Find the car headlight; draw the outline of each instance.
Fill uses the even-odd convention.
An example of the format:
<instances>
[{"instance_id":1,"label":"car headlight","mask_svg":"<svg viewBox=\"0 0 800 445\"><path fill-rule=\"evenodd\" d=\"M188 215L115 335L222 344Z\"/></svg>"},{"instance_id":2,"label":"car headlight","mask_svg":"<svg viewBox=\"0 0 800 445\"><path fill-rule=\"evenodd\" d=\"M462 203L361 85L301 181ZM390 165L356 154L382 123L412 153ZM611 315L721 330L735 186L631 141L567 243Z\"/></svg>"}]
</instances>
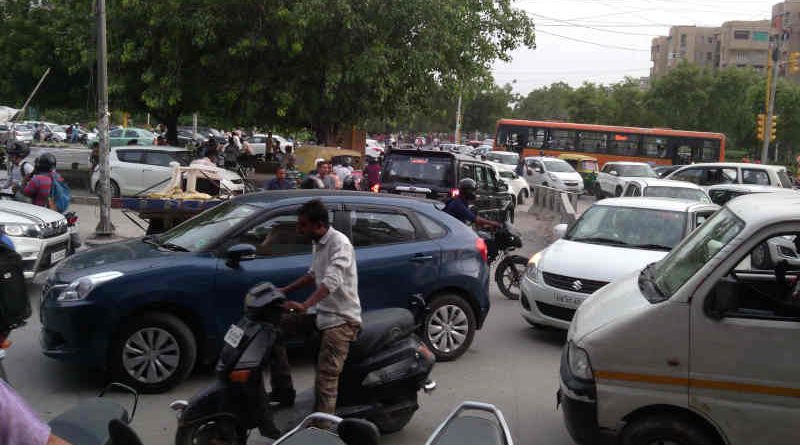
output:
<instances>
[{"instance_id":1,"label":"car headlight","mask_svg":"<svg viewBox=\"0 0 800 445\"><path fill-rule=\"evenodd\" d=\"M98 286L104 283L123 276L123 273L115 271L109 271L86 276L73 281L57 298L58 301L78 301L83 300Z\"/></svg>"},{"instance_id":2,"label":"car headlight","mask_svg":"<svg viewBox=\"0 0 800 445\"><path fill-rule=\"evenodd\" d=\"M3 230L7 235L17 237L26 237L39 238L41 235L41 230L37 225L33 224L7 224L2 226Z\"/></svg>"},{"instance_id":3,"label":"car headlight","mask_svg":"<svg viewBox=\"0 0 800 445\"><path fill-rule=\"evenodd\" d=\"M526 272L526 277L530 279L531 281L536 282L538 281L539 270L538 269L538 263L541 256L541 251L532 256L527 265Z\"/></svg>"},{"instance_id":4,"label":"car headlight","mask_svg":"<svg viewBox=\"0 0 800 445\"><path fill-rule=\"evenodd\" d=\"M593 380L593 373L589 359L589 356L587 352L570 341L567 345L567 364L572 375L579 379L588 381Z\"/></svg>"}]
</instances>

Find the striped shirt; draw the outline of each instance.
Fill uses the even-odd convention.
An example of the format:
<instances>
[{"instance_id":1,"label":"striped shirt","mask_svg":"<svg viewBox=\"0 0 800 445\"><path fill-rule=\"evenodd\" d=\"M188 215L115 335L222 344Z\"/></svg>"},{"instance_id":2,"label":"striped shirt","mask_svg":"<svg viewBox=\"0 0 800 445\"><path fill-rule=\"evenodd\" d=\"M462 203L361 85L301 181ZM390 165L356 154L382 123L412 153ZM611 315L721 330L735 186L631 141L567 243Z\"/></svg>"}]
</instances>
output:
<instances>
[{"instance_id":1,"label":"striped shirt","mask_svg":"<svg viewBox=\"0 0 800 445\"><path fill-rule=\"evenodd\" d=\"M51 191L53 178L54 179L60 182L64 182L63 178L56 172L52 172L48 174L37 174L30 180L23 191L24 194L33 200L33 204L36 205L46 207L48 206L48 201Z\"/></svg>"}]
</instances>

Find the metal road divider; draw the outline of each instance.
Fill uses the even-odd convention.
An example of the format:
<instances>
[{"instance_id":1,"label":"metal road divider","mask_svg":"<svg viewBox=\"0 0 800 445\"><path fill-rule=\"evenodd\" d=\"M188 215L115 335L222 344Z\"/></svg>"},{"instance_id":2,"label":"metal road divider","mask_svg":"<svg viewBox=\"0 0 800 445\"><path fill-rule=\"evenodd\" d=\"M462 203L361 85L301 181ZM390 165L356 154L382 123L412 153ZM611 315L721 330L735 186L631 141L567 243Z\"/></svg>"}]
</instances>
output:
<instances>
[{"instance_id":1,"label":"metal road divider","mask_svg":"<svg viewBox=\"0 0 800 445\"><path fill-rule=\"evenodd\" d=\"M532 202L528 212L542 219L558 220L561 223L571 224L577 219L577 215L576 211L580 194L561 190L543 186L530 186Z\"/></svg>"}]
</instances>

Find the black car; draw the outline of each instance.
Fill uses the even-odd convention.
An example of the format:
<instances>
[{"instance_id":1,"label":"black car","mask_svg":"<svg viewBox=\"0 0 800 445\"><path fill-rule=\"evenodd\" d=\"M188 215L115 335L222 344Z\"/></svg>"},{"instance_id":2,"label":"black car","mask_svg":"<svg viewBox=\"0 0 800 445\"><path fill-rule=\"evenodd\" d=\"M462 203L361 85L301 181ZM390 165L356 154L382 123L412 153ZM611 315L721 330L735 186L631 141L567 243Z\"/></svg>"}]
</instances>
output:
<instances>
[{"instance_id":1,"label":"black car","mask_svg":"<svg viewBox=\"0 0 800 445\"><path fill-rule=\"evenodd\" d=\"M457 194L459 180L472 177L478 185L477 198L473 205L473 210L481 216L498 221L513 220L515 200L504 181L497 176L493 167L489 164L468 156L447 152L412 150L394 150L386 158L381 181L381 192L445 201Z\"/></svg>"}]
</instances>

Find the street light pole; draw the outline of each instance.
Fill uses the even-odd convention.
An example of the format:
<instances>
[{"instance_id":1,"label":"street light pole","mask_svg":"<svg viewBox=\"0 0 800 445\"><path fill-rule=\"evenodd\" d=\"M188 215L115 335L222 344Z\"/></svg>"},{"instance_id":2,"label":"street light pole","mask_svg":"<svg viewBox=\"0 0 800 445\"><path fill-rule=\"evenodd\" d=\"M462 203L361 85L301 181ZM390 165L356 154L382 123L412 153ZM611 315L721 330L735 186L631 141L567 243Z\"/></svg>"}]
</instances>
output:
<instances>
[{"instance_id":1,"label":"street light pole","mask_svg":"<svg viewBox=\"0 0 800 445\"><path fill-rule=\"evenodd\" d=\"M95 235L99 237L111 237L114 233L114 228L110 219L110 206L111 202L110 187L109 162L109 120L107 64L107 50L106 5L105 0L97 0L96 7L97 29L97 80L98 114L99 165L100 215L100 220L95 230Z\"/></svg>"},{"instance_id":2,"label":"street light pole","mask_svg":"<svg viewBox=\"0 0 800 445\"><path fill-rule=\"evenodd\" d=\"M454 141L456 145L460 144L461 122L462 95L460 91L459 93L457 107L456 123Z\"/></svg>"}]
</instances>

